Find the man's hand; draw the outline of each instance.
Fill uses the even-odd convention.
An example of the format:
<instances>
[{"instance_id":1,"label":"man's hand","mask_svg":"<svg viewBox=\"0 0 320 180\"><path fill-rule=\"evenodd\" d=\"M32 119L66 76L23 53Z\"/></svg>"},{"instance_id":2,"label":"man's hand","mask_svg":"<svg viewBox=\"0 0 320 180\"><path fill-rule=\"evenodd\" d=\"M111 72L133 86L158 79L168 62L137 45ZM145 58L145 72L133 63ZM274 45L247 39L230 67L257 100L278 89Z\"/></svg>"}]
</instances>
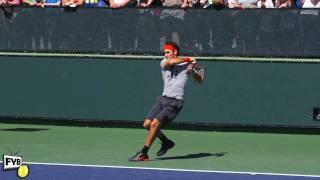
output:
<instances>
[{"instance_id":1,"label":"man's hand","mask_svg":"<svg viewBox=\"0 0 320 180\"><path fill-rule=\"evenodd\" d=\"M194 63L189 63L187 67L187 71L188 73L192 73L193 69Z\"/></svg>"},{"instance_id":2,"label":"man's hand","mask_svg":"<svg viewBox=\"0 0 320 180\"><path fill-rule=\"evenodd\" d=\"M196 82L198 82L200 84L204 81L205 71L204 66L201 66L197 65L195 59L193 60L195 61L190 61L190 62L187 67L187 73L192 74Z\"/></svg>"},{"instance_id":3,"label":"man's hand","mask_svg":"<svg viewBox=\"0 0 320 180\"><path fill-rule=\"evenodd\" d=\"M192 58L191 56L190 61L192 64L196 64L197 61L196 60L193 56Z\"/></svg>"},{"instance_id":4,"label":"man's hand","mask_svg":"<svg viewBox=\"0 0 320 180\"><path fill-rule=\"evenodd\" d=\"M190 73L194 70L193 69L194 66L197 62L195 58L193 57L188 58L190 59L187 69L187 72Z\"/></svg>"}]
</instances>

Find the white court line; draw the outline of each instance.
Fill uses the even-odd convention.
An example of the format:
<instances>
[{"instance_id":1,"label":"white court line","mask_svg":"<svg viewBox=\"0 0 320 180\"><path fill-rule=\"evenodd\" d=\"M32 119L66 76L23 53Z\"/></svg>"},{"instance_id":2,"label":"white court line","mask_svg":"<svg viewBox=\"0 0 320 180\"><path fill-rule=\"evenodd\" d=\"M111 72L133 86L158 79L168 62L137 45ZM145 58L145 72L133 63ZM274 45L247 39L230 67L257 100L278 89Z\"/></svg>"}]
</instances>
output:
<instances>
[{"instance_id":1,"label":"white court line","mask_svg":"<svg viewBox=\"0 0 320 180\"><path fill-rule=\"evenodd\" d=\"M66 166L85 167L89 167L106 168L110 168L127 169L131 169L150 170L169 171L187 172L191 172L216 173L220 173L239 174L258 175L262 175L279 176L286 176L305 177L315 177L320 178L320 175L312 175L292 174L272 173L252 172L247 172L227 171L222 171L204 170L200 170L182 169L178 169L162 168L158 168L140 167L120 166L97 165L75 164L57 163L50 163L32 162L23 162L27 164L43 165L62 166ZM0 161L0 163L3 163L3 161Z\"/></svg>"}]
</instances>

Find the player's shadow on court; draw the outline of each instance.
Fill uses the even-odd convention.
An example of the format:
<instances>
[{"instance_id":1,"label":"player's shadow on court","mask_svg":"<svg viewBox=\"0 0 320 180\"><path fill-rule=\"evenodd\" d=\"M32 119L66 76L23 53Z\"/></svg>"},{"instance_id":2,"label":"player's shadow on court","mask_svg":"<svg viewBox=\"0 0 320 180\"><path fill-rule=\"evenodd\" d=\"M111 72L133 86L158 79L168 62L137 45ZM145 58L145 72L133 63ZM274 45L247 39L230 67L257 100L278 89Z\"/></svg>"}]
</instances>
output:
<instances>
[{"instance_id":1,"label":"player's shadow on court","mask_svg":"<svg viewBox=\"0 0 320 180\"><path fill-rule=\"evenodd\" d=\"M13 131L28 132L33 132L40 131L51 130L49 129L35 128L11 128L7 129L0 129L0 131Z\"/></svg>"},{"instance_id":2,"label":"player's shadow on court","mask_svg":"<svg viewBox=\"0 0 320 180\"><path fill-rule=\"evenodd\" d=\"M213 156L214 157L221 157L228 153L227 152L223 152L221 153L202 153L190 154L181 156L177 156L167 157L155 158L158 160L168 160L185 159L190 159L201 158Z\"/></svg>"}]
</instances>

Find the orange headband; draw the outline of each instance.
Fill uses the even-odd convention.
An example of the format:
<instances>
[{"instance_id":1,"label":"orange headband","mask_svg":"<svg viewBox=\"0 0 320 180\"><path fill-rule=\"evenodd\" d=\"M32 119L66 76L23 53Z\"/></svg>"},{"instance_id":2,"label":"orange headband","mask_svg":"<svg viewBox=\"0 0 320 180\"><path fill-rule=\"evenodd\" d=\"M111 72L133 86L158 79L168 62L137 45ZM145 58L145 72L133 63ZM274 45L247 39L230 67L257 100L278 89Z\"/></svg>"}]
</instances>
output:
<instances>
[{"instance_id":1,"label":"orange headband","mask_svg":"<svg viewBox=\"0 0 320 180\"><path fill-rule=\"evenodd\" d=\"M173 51L178 49L175 48L175 47L169 44L165 44L163 48L164 49L168 49Z\"/></svg>"}]
</instances>

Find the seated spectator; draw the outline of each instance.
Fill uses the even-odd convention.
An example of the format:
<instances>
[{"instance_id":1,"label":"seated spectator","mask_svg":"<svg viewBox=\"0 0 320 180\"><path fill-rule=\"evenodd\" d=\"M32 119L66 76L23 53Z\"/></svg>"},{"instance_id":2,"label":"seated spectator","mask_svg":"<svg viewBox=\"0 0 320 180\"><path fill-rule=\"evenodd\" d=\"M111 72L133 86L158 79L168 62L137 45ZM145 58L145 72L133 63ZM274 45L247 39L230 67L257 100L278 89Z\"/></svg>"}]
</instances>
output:
<instances>
[{"instance_id":1,"label":"seated spectator","mask_svg":"<svg viewBox=\"0 0 320 180\"><path fill-rule=\"evenodd\" d=\"M163 2L167 0L155 0L157 1L151 0L137 0L137 7L143 8L147 8L154 4L155 4L159 6L163 6L163 4L166 4L165 7L175 7L173 6L167 6L167 3ZM188 1L188 0L175 0L179 2L173 4L178 4L178 6L183 6L183 8L185 8L189 6ZM194 0L196 1L198 0ZM190 1L192 0L189 0Z\"/></svg>"},{"instance_id":2,"label":"seated spectator","mask_svg":"<svg viewBox=\"0 0 320 180\"><path fill-rule=\"evenodd\" d=\"M75 7L80 6L85 2L82 0L62 0L62 6L67 7Z\"/></svg>"},{"instance_id":3,"label":"seated spectator","mask_svg":"<svg viewBox=\"0 0 320 180\"><path fill-rule=\"evenodd\" d=\"M305 0L305 2L303 4L302 8L320 8L320 0Z\"/></svg>"},{"instance_id":4,"label":"seated spectator","mask_svg":"<svg viewBox=\"0 0 320 180\"><path fill-rule=\"evenodd\" d=\"M137 0L137 7L144 8L146 8L151 6L153 2L153 0Z\"/></svg>"},{"instance_id":5,"label":"seated spectator","mask_svg":"<svg viewBox=\"0 0 320 180\"><path fill-rule=\"evenodd\" d=\"M251 8L255 8L257 4L258 0L230 0L228 1L229 7L230 8L235 8L242 9Z\"/></svg>"},{"instance_id":6,"label":"seated spectator","mask_svg":"<svg viewBox=\"0 0 320 180\"><path fill-rule=\"evenodd\" d=\"M161 0L161 3L163 7L180 7L184 9L190 7L191 7L199 0ZM146 8L151 6L152 3L153 5L154 0L138 0L138 2L137 6L142 8Z\"/></svg>"},{"instance_id":7,"label":"seated spectator","mask_svg":"<svg viewBox=\"0 0 320 180\"><path fill-rule=\"evenodd\" d=\"M85 0L85 7L99 7L104 8L102 7L107 7L107 4L105 0Z\"/></svg>"},{"instance_id":8,"label":"seated spectator","mask_svg":"<svg viewBox=\"0 0 320 180\"><path fill-rule=\"evenodd\" d=\"M213 1L211 0L200 0L200 7L205 8L207 8L211 6L212 4L213 6Z\"/></svg>"},{"instance_id":9,"label":"seated spectator","mask_svg":"<svg viewBox=\"0 0 320 180\"><path fill-rule=\"evenodd\" d=\"M110 6L110 8L115 8L113 9L121 8L133 3L133 0L109 0ZM150 6L149 4L148 6Z\"/></svg>"},{"instance_id":10,"label":"seated spectator","mask_svg":"<svg viewBox=\"0 0 320 180\"><path fill-rule=\"evenodd\" d=\"M0 0L0 5L11 6L16 6L20 5L20 0Z\"/></svg>"},{"instance_id":11,"label":"seated spectator","mask_svg":"<svg viewBox=\"0 0 320 180\"><path fill-rule=\"evenodd\" d=\"M274 8L274 4L273 4L272 0L259 0L257 4L257 8Z\"/></svg>"},{"instance_id":12,"label":"seated spectator","mask_svg":"<svg viewBox=\"0 0 320 180\"><path fill-rule=\"evenodd\" d=\"M302 8L303 4L305 0L296 0L295 2L296 8L300 8L298 9Z\"/></svg>"},{"instance_id":13,"label":"seated spectator","mask_svg":"<svg viewBox=\"0 0 320 180\"><path fill-rule=\"evenodd\" d=\"M188 0L163 0L162 2L162 6L165 7L176 7L187 8L191 6L192 7L190 0L188 3Z\"/></svg>"},{"instance_id":14,"label":"seated spectator","mask_svg":"<svg viewBox=\"0 0 320 180\"><path fill-rule=\"evenodd\" d=\"M218 6L222 8L225 6L224 0L200 0L200 7L205 8L209 8L207 7L213 6L217 7Z\"/></svg>"},{"instance_id":15,"label":"seated spectator","mask_svg":"<svg viewBox=\"0 0 320 180\"><path fill-rule=\"evenodd\" d=\"M291 8L292 6L292 1L290 0L275 0L275 7L278 8Z\"/></svg>"},{"instance_id":16,"label":"seated spectator","mask_svg":"<svg viewBox=\"0 0 320 180\"><path fill-rule=\"evenodd\" d=\"M36 6L44 8L44 4L42 0L22 0L22 2L24 5L31 6Z\"/></svg>"},{"instance_id":17,"label":"seated spectator","mask_svg":"<svg viewBox=\"0 0 320 180\"><path fill-rule=\"evenodd\" d=\"M199 1L197 0L183 0L183 2L181 6L181 8L186 8L190 7L190 8L195 6L199 4ZM207 0L206 0L204 1L209 1Z\"/></svg>"},{"instance_id":18,"label":"seated spectator","mask_svg":"<svg viewBox=\"0 0 320 180\"><path fill-rule=\"evenodd\" d=\"M57 7L61 5L61 0L44 0L44 5L46 6Z\"/></svg>"}]
</instances>

